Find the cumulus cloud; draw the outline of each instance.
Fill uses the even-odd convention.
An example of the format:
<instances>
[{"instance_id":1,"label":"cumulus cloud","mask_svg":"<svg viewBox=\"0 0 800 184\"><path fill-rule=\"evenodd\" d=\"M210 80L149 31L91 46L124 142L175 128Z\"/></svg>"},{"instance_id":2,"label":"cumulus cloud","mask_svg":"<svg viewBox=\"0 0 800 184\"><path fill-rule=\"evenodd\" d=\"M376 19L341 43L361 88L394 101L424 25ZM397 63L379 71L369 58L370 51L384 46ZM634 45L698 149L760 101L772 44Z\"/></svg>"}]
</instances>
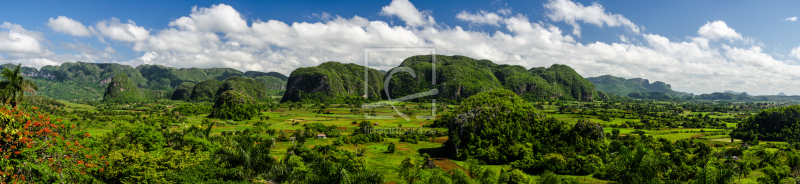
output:
<instances>
[{"instance_id":1,"label":"cumulus cloud","mask_svg":"<svg viewBox=\"0 0 800 184\"><path fill-rule=\"evenodd\" d=\"M792 56L800 60L800 47L796 47L794 48L790 51L789 56Z\"/></svg>"},{"instance_id":2,"label":"cumulus cloud","mask_svg":"<svg viewBox=\"0 0 800 184\"><path fill-rule=\"evenodd\" d=\"M421 26L426 26L435 24L434 18L431 16L429 11L423 12L419 11L410 1L406 0L393 0L389 5L382 8L381 14L387 16L397 16L406 23L406 25L414 27Z\"/></svg>"},{"instance_id":3,"label":"cumulus cloud","mask_svg":"<svg viewBox=\"0 0 800 184\"><path fill-rule=\"evenodd\" d=\"M51 27L54 31L65 34L69 35L74 36L86 37L91 35L89 29L81 23L75 20L69 18L65 16L59 16L56 18L50 18L46 24L47 26Z\"/></svg>"},{"instance_id":4,"label":"cumulus cloud","mask_svg":"<svg viewBox=\"0 0 800 184\"><path fill-rule=\"evenodd\" d=\"M213 48L218 46L220 41L218 35L212 32L204 32L182 31L175 29L160 30L157 35L151 36L144 40L135 43L133 47L133 51L162 51L175 52L198 53L204 52L208 48Z\"/></svg>"},{"instance_id":5,"label":"cumulus cloud","mask_svg":"<svg viewBox=\"0 0 800 184\"><path fill-rule=\"evenodd\" d=\"M229 5L223 4L213 5L208 8L199 8L196 6L192 8L192 12L189 17L182 17L169 23L170 26L176 26L184 30L193 31L225 32L226 33L239 32L248 30L248 26L246 21L239 12Z\"/></svg>"},{"instance_id":6,"label":"cumulus cloud","mask_svg":"<svg viewBox=\"0 0 800 184\"><path fill-rule=\"evenodd\" d=\"M465 21L476 24L487 24L497 26L499 26L498 22L502 20L502 19L498 14L484 11L485 10L481 10L481 11L475 14L468 13L467 11L463 11L459 13L456 17L457 19Z\"/></svg>"},{"instance_id":7,"label":"cumulus cloud","mask_svg":"<svg viewBox=\"0 0 800 184\"><path fill-rule=\"evenodd\" d=\"M615 14L607 13L602 5L594 3L590 6L585 6L580 3L573 2L569 0L551 0L543 5L547 12L547 17L554 21L563 21L574 27L573 34L580 37L581 35L579 21L586 23L593 24L601 27L606 25L610 27L614 27L623 26L627 28L631 31L637 34L640 32L640 28L631 21L620 14Z\"/></svg>"},{"instance_id":8,"label":"cumulus cloud","mask_svg":"<svg viewBox=\"0 0 800 184\"><path fill-rule=\"evenodd\" d=\"M500 64L520 65L526 68L565 64L571 67L584 77L589 77L609 74L629 78L640 77L672 84L674 90L698 93L707 93L728 89L747 92L751 94L772 94L776 91L800 91L800 66L787 64L764 52L764 46L736 47L711 41L717 39L743 39L739 33L730 34L727 25L710 22L699 29L699 36L682 40L672 39L653 33L620 36L621 43L590 42L586 43L576 42L572 34L553 25L521 15L499 14L497 20L483 21L498 27L497 31L485 32L459 27L435 26L425 18L430 12L418 17L418 24L408 23L404 26L394 26L384 21L372 20L359 16L345 17L333 15L316 22L290 22L256 19L243 29L205 27L201 25L218 25L218 19L200 16L204 15L223 16L210 12L226 9L226 5L216 5L205 8L193 8L191 15L186 16L186 24L173 21L167 28L128 37L131 43L126 45L142 54L128 61L112 61L130 65L157 64L178 67L228 67L246 71L276 71L287 75L299 67L315 66L328 61L364 64L364 47L435 47L437 54L462 55L479 59L488 59ZM58 55L44 49L38 53L19 52L3 54L1 61L32 63L39 65L69 61L109 61L105 54L115 54L113 48L89 49L89 44L72 43L63 45L80 54L69 53ZM406 56L425 53L370 53L370 67L386 70L398 65ZM621 24L622 16L606 12L586 9L603 9L599 4L588 6L578 5L583 12L608 16L599 25L610 25L608 17L614 18L619 26L636 28L635 24ZM418 13L423 14L407 1L395 1L382 9L402 7L398 2ZM104 27L126 27L118 25L136 25L131 21L112 25L113 19ZM241 18L241 13L226 10L226 15L235 19ZM570 20L588 22L584 13ZM479 11L473 14L467 13L462 16L482 16L490 13ZM800 46L789 54L800 59ZM385 15L396 16L408 22L400 13ZM41 38L26 31L35 40ZM550 4L565 3L551 0Z\"/></svg>"},{"instance_id":9,"label":"cumulus cloud","mask_svg":"<svg viewBox=\"0 0 800 184\"><path fill-rule=\"evenodd\" d=\"M742 34L738 33L733 29L727 26L727 24L723 21L718 20L713 22L708 22L698 29L698 34L709 39L714 40L723 38L733 40L742 40Z\"/></svg>"},{"instance_id":10,"label":"cumulus cloud","mask_svg":"<svg viewBox=\"0 0 800 184\"><path fill-rule=\"evenodd\" d=\"M786 21L797 21L797 17L789 17L784 20Z\"/></svg>"},{"instance_id":11,"label":"cumulus cloud","mask_svg":"<svg viewBox=\"0 0 800 184\"><path fill-rule=\"evenodd\" d=\"M23 27L17 24L13 24L8 22L4 22L4 23L0 25L0 52L15 53L41 53L44 49L40 42L44 39L41 33L39 32L25 30Z\"/></svg>"},{"instance_id":12,"label":"cumulus cloud","mask_svg":"<svg viewBox=\"0 0 800 184\"><path fill-rule=\"evenodd\" d=\"M127 23L123 23L117 18L112 18L109 20L103 20L97 23L93 29L96 29L100 34L113 40L129 42L141 41L146 39L150 37L150 32L144 28L136 25L134 21L128 19Z\"/></svg>"},{"instance_id":13,"label":"cumulus cloud","mask_svg":"<svg viewBox=\"0 0 800 184\"><path fill-rule=\"evenodd\" d=\"M62 45L61 48L72 52L65 53L59 55L48 49L42 43L49 43L40 32L25 30L21 25L4 22L0 27L0 53L5 54L0 59L0 63L20 63L25 66L39 68L49 65L57 65L66 62L84 61L85 62L94 62L100 60L108 60L112 58L109 53L97 50L87 44L81 43L67 43Z\"/></svg>"},{"instance_id":14,"label":"cumulus cloud","mask_svg":"<svg viewBox=\"0 0 800 184\"><path fill-rule=\"evenodd\" d=\"M657 34L630 35L620 36L624 43L611 43L597 42L585 44L579 43L556 26L532 20L523 15L509 16L498 14L493 18L485 18L491 13L483 11L472 13L464 11L455 17L462 20L494 25L504 29L491 33L470 30L457 26L449 28L391 26L387 22L370 20L356 15L348 18L332 15L319 22L283 22L278 20L254 21L246 31L230 32L217 38L211 37L201 39L190 36L173 36L177 40L164 43L173 44L188 42L173 49L159 49L155 47L140 47L137 51L146 51L142 56L129 62L133 64L154 63L179 67L230 67L242 70L277 71L288 74L297 67L314 66L326 61L336 61L363 64L363 47L435 47L439 54L460 55L489 60L503 64L521 65L527 68L560 64L567 64L586 77L610 74L629 78L640 77L671 83L676 90L700 93L708 93L725 89L739 89L753 94L770 93L771 89L796 89L783 81L800 77L795 71L800 68L775 59L758 47L742 48L724 45L719 46L709 42L714 39L727 38L738 38L726 33L713 23L708 23L713 29L685 41L672 40ZM404 59L391 54L370 54L370 66L380 69L390 69ZM193 32L178 26L160 31L149 40L166 36L168 32ZM601 11L595 14L616 17L617 22L625 17ZM645 45L629 43L638 37ZM600 4L582 8L601 8ZM614 25L629 27L625 24L618 23ZM749 87L757 84L762 86L758 88ZM600 25L612 25L607 22ZM207 40L199 42L189 40ZM630 23L632 29L636 24Z\"/></svg>"}]
</instances>

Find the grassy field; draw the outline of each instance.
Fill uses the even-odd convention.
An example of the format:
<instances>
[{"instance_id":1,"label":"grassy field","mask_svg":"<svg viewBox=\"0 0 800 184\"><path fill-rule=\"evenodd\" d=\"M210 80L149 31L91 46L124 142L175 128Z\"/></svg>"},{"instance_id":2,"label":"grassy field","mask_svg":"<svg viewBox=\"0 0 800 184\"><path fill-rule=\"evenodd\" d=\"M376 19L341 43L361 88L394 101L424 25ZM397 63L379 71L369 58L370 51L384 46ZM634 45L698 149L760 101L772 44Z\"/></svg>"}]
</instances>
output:
<instances>
[{"instance_id":1,"label":"grassy field","mask_svg":"<svg viewBox=\"0 0 800 184\"><path fill-rule=\"evenodd\" d=\"M334 125L341 131L343 136L347 136L358 130L358 125L353 122L369 121L377 124L377 128L419 128L428 123L433 123L432 119L420 118L416 115L429 115L431 110L419 109L420 106L429 106L429 104L407 103L396 103L395 106L400 112L411 113L408 120L403 119L390 105L371 109L352 108L336 104L332 104L321 113L317 113L318 108L308 104L298 108L284 108L262 111L258 117L244 121L237 121L214 119L209 120L217 122L212 130L212 135L220 135L222 132L253 129L256 122L270 123L270 128L286 132L298 131L305 129L304 124L319 123L326 126ZM353 151L365 149L367 162L370 167L387 174L385 178L389 181L399 180L398 173L394 170L405 158L421 159L421 153L438 153L447 137L440 137L433 141L421 141L416 144L401 142L396 138L387 138L382 142L365 144L356 146L351 144L340 146L339 148ZM732 142L725 129L695 128L661 128L649 130L641 129L648 135L673 141L684 139L693 139L697 142L703 142L720 147L731 147L739 145L736 141ZM540 111L561 121L569 123L574 123L581 119L585 119L607 125L616 125L628 122L638 123L640 119L615 118L610 121L601 121L597 115L569 114L562 114L557 112L552 105L545 105L544 110ZM180 131L192 126L203 126L202 121L207 118L208 114L200 114L185 117L186 123L171 127L171 131ZM117 125L113 122L94 123L88 130L92 136L98 136L110 132ZM277 141L271 154L277 158L285 156L287 148L297 145L291 141ZM81 111L98 112L99 108L87 105L65 102L69 111ZM467 168L467 163L462 160L442 160L436 162L450 168ZM308 139L305 145L312 147L319 145L330 145L339 138L328 138L326 139ZM578 180L582 183L608 183L590 176L567 176ZM626 136L638 136L633 128L619 128L621 135ZM755 183L754 178L764 174L754 171L748 178L743 178L741 183ZM510 169L511 165L483 165L499 173L501 169ZM387 153L389 143L395 143L398 150L394 153ZM150 106L121 111L134 111L145 112L154 106ZM370 119L364 114L390 117L390 119ZM730 114L718 114L711 117L726 118L735 117ZM163 107L168 110L184 102L177 102ZM605 128L604 133L611 133L613 128ZM735 127L737 123L728 123L727 127ZM609 109L606 111L625 112L617 109ZM701 113L688 112L684 115L703 114ZM458 106L449 105L448 110ZM125 103L116 107L127 107ZM439 111L437 117L444 113ZM533 179L539 177L532 174ZM270 137L264 133L262 136Z\"/></svg>"}]
</instances>

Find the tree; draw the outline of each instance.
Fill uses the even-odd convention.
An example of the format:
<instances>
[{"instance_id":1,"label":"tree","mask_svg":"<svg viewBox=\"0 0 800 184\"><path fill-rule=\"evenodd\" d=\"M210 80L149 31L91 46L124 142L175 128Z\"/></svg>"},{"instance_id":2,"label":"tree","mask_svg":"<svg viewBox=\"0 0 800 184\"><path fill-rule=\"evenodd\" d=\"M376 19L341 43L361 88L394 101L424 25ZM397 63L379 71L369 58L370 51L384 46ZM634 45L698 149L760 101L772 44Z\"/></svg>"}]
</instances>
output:
<instances>
[{"instance_id":1,"label":"tree","mask_svg":"<svg viewBox=\"0 0 800 184\"><path fill-rule=\"evenodd\" d=\"M38 88L37 84L32 81L26 79L21 75L20 71L21 63L13 70L7 68L3 68L3 70L0 74L0 79L4 80L0 84L0 96L3 104L8 103L12 104L12 108L16 107L24 98L25 93L31 93L35 95Z\"/></svg>"},{"instance_id":2,"label":"tree","mask_svg":"<svg viewBox=\"0 0 800 184\"><path fill-rule=\"evenodd\" d=\"M392 142L391 142L388 147L388 152L390 153L394 153L396 151L396 147L394 143Z\"/></svg>"}]
</instances>

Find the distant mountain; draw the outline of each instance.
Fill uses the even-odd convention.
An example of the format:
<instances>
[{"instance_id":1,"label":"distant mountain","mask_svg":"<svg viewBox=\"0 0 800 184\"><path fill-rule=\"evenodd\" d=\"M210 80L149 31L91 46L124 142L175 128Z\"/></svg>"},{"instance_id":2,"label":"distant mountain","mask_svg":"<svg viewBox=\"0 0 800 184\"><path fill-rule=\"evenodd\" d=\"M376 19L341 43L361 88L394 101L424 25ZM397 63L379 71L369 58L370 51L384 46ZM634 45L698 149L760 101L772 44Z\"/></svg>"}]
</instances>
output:
<instances>
[{"instance_id":1,"label":"distant mountain","mask_svg":"<svg viewBox=\"0 0 800 184\"><path fill-rule=\"evenodd\" d=\"M133 83L126 74L117 74L109 83L103 97L103 102L118 103L125 103L142 102L148 100L146 90L142 90Z\"/></svg>"},{"instance_id":2,"label":"distant mountain","mask_svg":"<svg viewBox=\"0 0 800 184\"><path fill-rule=\"evenodd\" d=\"M609 75L604 75L602 76L585 78L594 84L597 90L623 96L627 96L633 93L641 93L656 94L661 93L666 94L672 97L677 97L689 95L688 93L675 91L671 89L671 85L660 81L658 81L651 83L646 79L638 78L626 79L621 77L617 77Z\"/></svg>"},{"instance_id":3,"label":"distant mountain","mask_svg":"<svg viewBox=\"0 0 800 184\"><path fill-rule=\"evenodd\" d=\"M438 95L429 97L445 101L459 101L480 92L495 89L507 89L528 100L547 100L554 99L567 100L590 101L599 97L593 85L568 66L555 64L548 68L538 67L529 69L516 65L499 65L487 60L480 60L458 55L452 56L436 55L436 84L432 85L432 59L430 55L421 55L407 58L398 66L412 68L416 74L416 79L407 72L397 72L391 76L391 79L383 79L390 81L388 89L390 96L394 99L434 89L438 89ZM400 68L393 68L390 73ZM385 93L381 93L385 97Z\"/></svg>"},{"instance_id":4,"label":"distant mountain","mask_svg":"<svg viewBox=\"0 0 800 184\"><path fill-rule=\"evenodd\" d=\"M274 72L268 72L268 73L256 71L248 71L244 73L245 76L251 78L256 78L264 76L269 76L277 78L281 80L285 81L289 78L288 77L280 73Z\"/></svg>"},{"instance_id":5,"label":"distant mountain","mask_svg":"<svg viewBox=\"0 0 800 184\"><path fill-rule=\"evenodd\" d=\"M781 93L777 94L777 96L788 96L783 92L779 92Z\"/></svg>"},{"instance_id":6,"label":"distant mountain","mask_svg":"<svg viewBox=\"0 0 800 184\"><path fill-rule=\"evenodd\" d=\"M345 64L337 62L325 62L318 66L299 68L292 72L287 81L286 91L280 102L285 102L289 101L294 102L300 101L311 102L340 103L344 103L349 99L360 99L364 97L375 99L380 99L380 94L383 89L383 75L377 70L370 68L368 70L368 84L365 86L365 70L364 66L353 64ZM368 88L368 92L365 94L365 87Z\"/></svg>"},{"instance_id":7,"label":"distant mountain","mask_svg":"<svg viewBox=\"0 0 800 184\"><path fill-rule=\"evenodd\" d=\"M102 100L108 84L116 74L127 74L127 81L144 90L149 90L150 95L160 96L167 95L174 95L170 92L185 82L198 83L211 79L222 81L233 76L256 78L269 76L285 82L279 82L273 79L269 80L261 80L271 90L271 94L281 94L281 90L285 88L286 76L275 72L261 72L253 71L243 72L229 68L209 68L205 69L195 68L176 68L157 65L141 65L135 68L128 65L113 63L89 63L80 61L75 63L69 62L54 66L46 66L39 70L29 67L21 67L21 73L39 85L38 95L51 98L70 101L77 100ZM0 69L16 67L16 64L7 63L0 65Z\"/></svg>"}]
</instances>

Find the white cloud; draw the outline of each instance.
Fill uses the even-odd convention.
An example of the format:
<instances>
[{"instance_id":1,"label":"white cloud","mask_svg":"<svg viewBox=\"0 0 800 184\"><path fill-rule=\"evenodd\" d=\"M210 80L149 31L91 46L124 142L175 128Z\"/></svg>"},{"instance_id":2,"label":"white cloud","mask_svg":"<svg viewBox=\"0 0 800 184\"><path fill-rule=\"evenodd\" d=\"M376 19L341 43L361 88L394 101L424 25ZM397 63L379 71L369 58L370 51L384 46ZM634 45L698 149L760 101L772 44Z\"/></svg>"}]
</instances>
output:
<instances>
[{"instance_id":1,"label":"white cloud","mask_svg":"<svg viewBox=\"0 0 800 184\"><path fill-rule=\"evenodd\" d=\"M727 26L727 24L723 21L718 20L713 22L709 22L698 29L698 34L707 38L714 40L722 38L733 40L742 40L742 34L738 33L733 29Z\"/></svg>"},{"instance_id":2,"label":"white cloud","mask_svg":"<svg viewBox=\"0 0 800 184\"><path fill-rule=\"evenodd\" d=\"M40 53L45 50L41 44L40 45L40 41L44 39L41 33L39 32L25 30L23 27L17 24L13 24L8 22L4 22L4 23L0 25L0 52L17 53Z\"/></svg>"},{"instance_id":3,"label":"white cloud","mask_svg":"<svg viewBox=\"0 0 800 184\"><path fill-rule=\"evenodd\" d=\"M784 20L786 21L797 21L797 17L789 17Z\"/></svg>"},{"instance_id":4,"label":"white cloud","mask_svg":"<svg viewBox=\"0 0 800 184\"><path fill-rule=\"evenodd\" d=\"M426 26L435 24L434 17L430 16L430 12L420 12L412 3L407 0L393 0L389 5L382 8L381 14L385 16L397 16L406 23L406 25L414 27L421 26Z\"/></svg>"},{"instance_id":5,"label":"white cloud","mask_svg":"<svg viewBox=\"0 0 800 184\"><path fill-rule=\"evenodd\" d=\"M57 32L74 36L86 37L91 35L89 29L81 23L75 20L69 18L65 16L59 16L56 18L50 18L46 24L46 25L50 27Z\"/></svg>"},{"instance_id":6,"label":"white cloud","mask_svg":"<svg viewBox=\"0 0 800 184\"><path fill-rule=\"evenodd\" d=\"M162 51L175 52L198 53L204 52L208 48L213 48L218 46L220 42L219 37L214 32L205 32L183 31L172 29L160 30L157 35L151 36L146 39L135 43L133 47L133 51Z\"/></svg>"},{"instance_id":7,"label":"white cloud","mask_svg":"<svg viewBox=\"0 0 800 184\"><path fill-rule=\"evenodd\" d=\"M189 17L182 17L174 21L170 22L169 26L176 26L184 30L193 31L200 31L223 32L228 33L246 31L248 27L247 23L240 13L230 6L225 4L221 4L217 5L213 5L209 8L199 8L196 6L192 8L192 12Z\"/></svg>"},{"instance_id":8,"label":"white cloud","mask_svg":"<svg viewBox=\"0 0 800 184\"><path fill-rule=\"evenodd\" d=\"M104 49L105 52L110 53L116 53L115 49L111 48L113 47L108 46L107 45Z\"/></svg>"},{"instance_id":9,"label":"white cloud","mask_svg":"<svg viewBox=\"0 0 800 184\"><path fill-rule=\"evenodd\" d=\"M749 49L737 48L726 46L722 46L726 50L725 55L732 61L740 64L749 65L755 67L772 67L778 65L779 61L775 60L772 56L762 52L764 51L758 46L754 46Z\"/></svg>"},{"instance_id":10,"label":"white cloud","mask_svg":"<svg viewBox=\"0 0 800 184\"><path fill-rule=\"evenodd\" d=\"M49 43L40 32L26 30L20 25L4 22L0 27L0 53L4 53L4 57L0 57L0 63L20 63L26 66L38 68L48 65L57 65L61 63L68 62L82 61L87 62L94 62L100 60L107 60L111 59L111 54L95 49L87 44L77 42L63 44L62 48L72 52L68 52L60 55L53 52L46 48L42 43Z\"/></svg>"},{"instance_id":11,"label":"white cloud","mask_svg":"<svg viewBox=\"0 0 800 184\"><path fill-rule=\"evenodd\" d=\"M482 9L479 13L473 14L463 11L457 14L456 18L476 24L488 24L496 26L499 26L498 22L502 20L502 19L498 14L494 13L487 12L483 10Z\"/></svg>"},{"instance_id":12,"label":"white cloud","mask_svg":"<svg viewBox=\"0 0 800 184\"><path fill-rule=\"evenodd\" d=\"M511 9L509 8L502 8L498 10L498 14L499 13L503 15L510 15L511 13Z\"/></svg>"},{"instance_id":13,"label":"white cloud","mask_svg":"<svg viewBox=\"0 0 800 184\"><path fill-rule=\"evenodd\" d=\"M640 32L640 28L628 19L619 14L615 14L607 13L602 5L594 3L590 6L585 6L580 3L576 3L569 0L551 0L544 4L544 6L547 12L547 17L554 21L563 21L574 27L573 34L580 37L581 35L579 21L583 21L585 23L593 24L601 27L605 25L612 27L623 26L627 28L631 31L637 34Z\"/></svg>"},{"instance_id":14,"label":"white cloud","mask_svg":"<svg viewBox=\"0 0 800 184\"><path fill-rule=\"evenodd\" d=\"M150 37L149 31L140 26L136 26L135 22L131 20L128 20L127 23L121 23L119 19L113 17L109 20L103 20L97 23L95 27L100 34L113 40L129 42L141 41L146 39ZM89 29L92 29L91 25Z\"/></svg>"},{"instance_id":15,"label":"white cloud","mask_svg":"<svg viewBox=\"0 0 800 184\"><path fill-rule=\"evenodd\" d=\"M356 16L345 18L335 15L328 15L325 19L315 22L285 22L278 20L254 20L245 30L208 28L198 25L214 25L217 19L188 17L194 21L195 28L175 24L165 29L153 30L154 35L144 34L148 37L125 45L142 54L129 61L112 61L130 65L157 64L178 67L228 67L246 71L275 71L289 75L295 68L313 66L329 61L363 64L365 47L436 47L437 54L452 55L462 55L479 59L488 59L499 64L521 65L526 68L565 64L571 67L584 77L589 77L609 74L629 78L640 77L672 84L673 89L698 94L730 89L756 94L773 94L777 91L800 91L800 66L787 64L763 52L764 46L742 48L711 42L712 39L729 38L713 31L683 40L672 39L656 34L621 34L619 43L591 42L586 43L576 42L570 33L550 24L521 15L510 16L498 12L497 31L483 32L460 27L432 26L393 26L389 23ZM95 49L87 44L71 43L63 45L79 53L58 55L46 49L38 53L2 53L3 57L0 62L31 62L38 66L48 63L62 63L68 61L106 61L113 60L113 48ZM386 70L398 65L406 56L427 53L370 53L370 67ZM210 8L198 8L192 14L218 8L223 5L217 5ZM22 29L25 33L41 43L45 40L29 32ZM795 48L790 55L800 59L800 48Z\"/></svg>"},{"instance_id":16,"label":"white cloud","mask_svg":"<svg viewBox=\"0 0 800 184\"><path fill-rule=\"evenodd\" d=\"M789 54L789 56L792 56L800 60L800 47L796 47L794 48L793 48Z\"/></svg>"}]
</instances>

